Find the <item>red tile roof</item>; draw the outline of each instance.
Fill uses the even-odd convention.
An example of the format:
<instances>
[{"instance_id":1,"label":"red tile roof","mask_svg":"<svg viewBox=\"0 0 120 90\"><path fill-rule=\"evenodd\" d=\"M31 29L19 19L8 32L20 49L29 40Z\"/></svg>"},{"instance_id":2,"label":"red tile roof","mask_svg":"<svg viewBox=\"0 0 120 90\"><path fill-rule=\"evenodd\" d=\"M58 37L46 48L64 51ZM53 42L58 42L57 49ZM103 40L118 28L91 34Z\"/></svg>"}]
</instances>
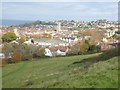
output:
<instances>
[{"instance_id":1,"label":"red tile roof","mask_svg":"<svg viewBox=\"0 0 120 90\"><path fill-rule=\"evenodd\" d=\"M55 52L58 50L62 51L60 52L65 52L66 51L68 47L66 46L58 46L56 47L49 47L50 51Z\"/></svg>"}]
</instances>

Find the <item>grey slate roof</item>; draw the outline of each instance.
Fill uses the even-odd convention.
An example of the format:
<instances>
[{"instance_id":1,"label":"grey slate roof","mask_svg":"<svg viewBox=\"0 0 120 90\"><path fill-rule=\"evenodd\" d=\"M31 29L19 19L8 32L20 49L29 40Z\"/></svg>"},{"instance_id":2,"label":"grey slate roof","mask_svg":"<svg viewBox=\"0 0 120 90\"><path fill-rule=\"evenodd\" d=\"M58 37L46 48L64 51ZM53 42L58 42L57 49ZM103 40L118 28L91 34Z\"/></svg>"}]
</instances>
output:
<instances>
[{"instance_id":1,"label":"grey slate roof","mask_svg":"<svg viewBox=\"0 0 120 90\"><path fill-rule=\"evenodd\" d=\"M36 42L41 43L45 43L58 44L68 44L68 42L55 38L51 39L47 38L43 38L39 39L33 39L35 43Z\"/></svg>"}]
</instances>

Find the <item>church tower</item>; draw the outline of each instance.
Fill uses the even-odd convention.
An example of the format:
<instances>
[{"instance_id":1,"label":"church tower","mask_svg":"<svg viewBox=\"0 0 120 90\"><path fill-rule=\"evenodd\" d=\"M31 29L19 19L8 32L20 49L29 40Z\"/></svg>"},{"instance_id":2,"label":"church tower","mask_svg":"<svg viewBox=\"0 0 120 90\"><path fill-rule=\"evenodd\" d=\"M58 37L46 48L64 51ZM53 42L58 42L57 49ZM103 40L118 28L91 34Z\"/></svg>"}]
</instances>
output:
<instances>
[{"instance_id":1,"label":"church tower","mask_svg":"<svg viewBox=\"0 0 120 90\"><path fill-rule=\"evenodd\" d=\"M57 22L57 32L60 32L61 30L61 23L59 22Z\"/></svg>"}]
</instances>

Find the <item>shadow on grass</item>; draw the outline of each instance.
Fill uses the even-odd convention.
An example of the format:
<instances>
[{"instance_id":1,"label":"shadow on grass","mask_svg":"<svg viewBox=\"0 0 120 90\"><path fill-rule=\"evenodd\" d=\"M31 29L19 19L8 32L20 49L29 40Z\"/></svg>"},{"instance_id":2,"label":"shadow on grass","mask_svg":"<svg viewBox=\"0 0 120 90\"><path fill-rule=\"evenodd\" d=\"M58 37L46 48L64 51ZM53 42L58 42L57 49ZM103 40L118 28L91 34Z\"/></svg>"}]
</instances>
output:
<instances>
[{"instance_id":1,"label":"shadow on grass","mask_svg":"<svg viewBox=\"0 0 120 90\"><path fill-rule=\"evenodd\" d=\"M73 62L72 65L79 64L84 66L84 68L87 68L93 64L101 61L106 61L114 57L119 56L118 52L118 48L114 48L109 50L105 52L104 52L101 54L97 56L92 57L84 59L81 61Z\"/></svg>"}]
</instances>

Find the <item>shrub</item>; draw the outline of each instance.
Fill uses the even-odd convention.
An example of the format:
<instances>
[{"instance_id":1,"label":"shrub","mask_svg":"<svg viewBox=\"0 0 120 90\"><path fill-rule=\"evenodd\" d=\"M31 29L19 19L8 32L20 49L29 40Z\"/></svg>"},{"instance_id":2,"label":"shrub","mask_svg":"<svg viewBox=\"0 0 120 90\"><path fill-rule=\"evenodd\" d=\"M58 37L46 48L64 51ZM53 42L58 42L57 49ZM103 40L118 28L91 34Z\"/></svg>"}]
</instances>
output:
<instances>
[{"instance_id":1,"label":"shrub","mask_svg":"<svg viewBox=\"0 0 120 90\"><path fill-rule=\"evenodd\" d=\"M89 45L85 43L82 43L84 44L80 45L80 54L84 54L88 51Z\"/></svg>"},{"instance_id":2,"label":"shrub","mask_svg":"<svg viewBox=\"0 0 120 90\"><path fill-rule=\"evenodd\" d=\"M23 44L22 43L19 47L19 51L21 52L22 58L23 61L28 60L30 60L32 57L31 49L30 46Z\"/></svg>"},{"instance_id":3,"label":"shrub","mask_svg":"<svg viewBox=\"0 0 120 90\"><path fill-rule=\"evenodd\" d=\"M11 58L7 58L6 60L5 58L5 62L8 64L13 63L13 62Z\"/></svg>"},{"instance_id":4,"label":"shrub","mask_svg":"<svg viewBox=\"0 0 120 90\"><path fill-rule=\"evenodd\" d=\"M0 62L0 67L5 65L6 63L7 62L3 59L1 59Z\"/></svg>"},{"instance_id":5,"label":"shrub","mask_svg":"<svg viewBox=\"0 0 120 90\"><path fill-rule=\"evenodd\" d=\"M7 58L11 55L9 54L12 53L14 49L13 48L9 43L5 42L6 43L3 43L2 51L5 55L6 59Z\"/></svg>"},{"instance_id":6,"label":"shrub","mask_svg":"<svg viewBox=\"0 0 120 90\"><path fill-rule=\"evenodd\" d=\"M119 48L117 46L116 48L112 48L106 51L100 55L100 58L104 59L104 60L108 58L111 58L116 56L120 56L119 52Z\"/></svg>"},{"instance_id":7,"label":"shrub","mask_svg":"<svg viewBox=\"0 0 120 90\"><path fill-rule=\"evenodd\" d=\"M12 61L15 62L21 61L21 53L20 53L16 51L14 51L12 55Z\"/></svg>"},{"instance_id":8,"label":"shrub","mask_svg":"<svg viewBox=\"0 0 120 90\"><path fill-rule=\"evenodd\" d=\"M33 55L32 54L28 54L28 58L27 56L28 60L32 60L33 59Z\"/></svg>"},{"instance_id":9,"label":"shrub","mask_svg":"<svg viewBox=\"0 0 120 90\"><path fill-rule=\"evenodd\" d=\"M69 47L69 49L67 53L67 55L78 55L80 51L79 47L80 49L80 43L76 43L75 45Z\"/></svg>"},{"instance_id":10,"label":"shrub","mask_svg":"<svg viewBox=\"0 0 120 90\"><path fill-rule=\"evenodd\" d=\"M89 54L90 53L93 53L100 52L101 48L100 46L92 45L90 45L88 49Z\"/></svg>"},{"instance_id":11,"label":"shrub","mask_svg":"<svg viewBox=\"0 0 120 90\"><path fill-rule=\"evenodd\" d=\"M29 54L22 55L22 59L23 61L32 60L33 56L33 55L29 53Z\"/></svg>"},{"instance_id":12,"label":"shrub","mask_svg":"<svg viewBox=\"0 0 120 90\"><path fill-rule=\"evenodd\" d=\"M45 53L44 55L45 50L42 48L38 48L40 49L37 49L35 53L35 57L45 57Z\"/></svg>"},{"instance_id":13,"label":"shrub","mask_svg":"<svg viewBox=\"0 0 120 90\"><path fill-rule=\"evenodd\" d=\"M68 56L77 55L80 53L73 50L69 50L71 51L68 51L66 55Z\"/></svg>"}]
</instances>

